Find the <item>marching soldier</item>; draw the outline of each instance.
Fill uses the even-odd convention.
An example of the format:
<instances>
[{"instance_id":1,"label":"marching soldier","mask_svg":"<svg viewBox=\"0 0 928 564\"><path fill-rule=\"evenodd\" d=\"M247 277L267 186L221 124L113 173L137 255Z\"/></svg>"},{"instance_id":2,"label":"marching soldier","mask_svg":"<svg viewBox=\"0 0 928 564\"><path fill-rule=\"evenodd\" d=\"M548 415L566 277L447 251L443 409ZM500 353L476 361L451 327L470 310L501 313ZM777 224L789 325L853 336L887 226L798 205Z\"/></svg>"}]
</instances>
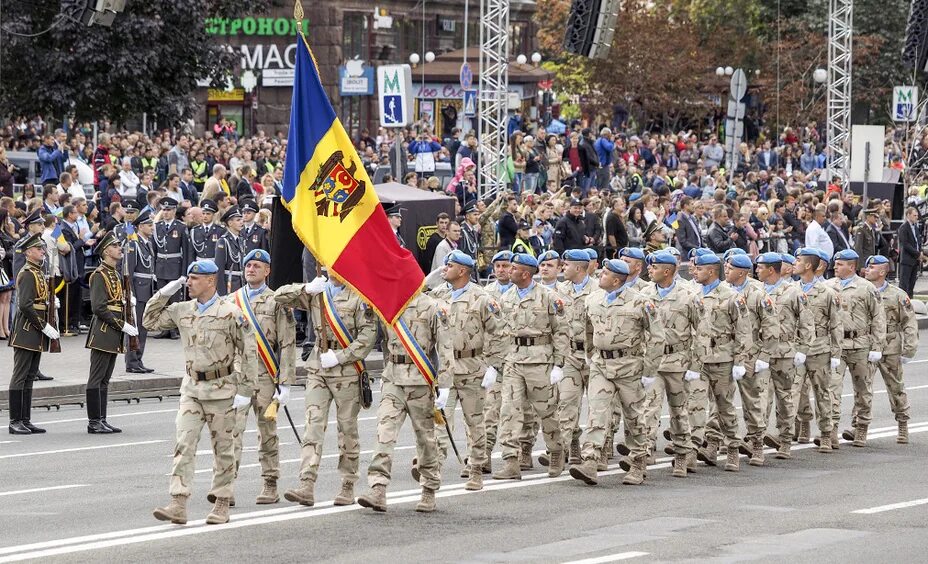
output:
<instances>
[{"instance_id":1,"label":"marching soldier","mask_svg":"<svg viewBox=\"0 0 928 564\"><path fill-rule=\"evenodd\" d=\"M307 284L293 284L281 287L274 293L277 303L286 307L303 309L309 312L316 336L315 346L307 360L307 376L305 397L306 421L302 445L299 487L286 491L284 497L289 501L308 506L314 505L314 488L323 454L323 444L331 404L335 404L339 454L338 469L342 477L341 490L334 500L335 506L350 505L355 502L354 486L359 478L360 445L357 419L361 408L361 373L364 369L364 360L375 344L377 333L377 324L374 312L363 302L358 294L345 286L341 279L334 275L328 280L319 276ZM322 334L326 335L327 344L323 345Z\"/></svg>"},{"instance_id":2,"label":"marching soldier","mask_svg":"<svg viewBox=\"0 0 928 564\"><path fill-rule=\"evenodd\" d=\"M213 259L215 256L216 244L223 232L223 228L213 223L214 215L218 210L217 204L212 199L205 199L200 202L202 213L201 224L193 227L190 231L190 236L191 254L196 260L207 259Z\"/></svg>"},{"instance_id":3,"label":"marching soldier","mask_svg":"<svg viewBox=\"0 0 928 564\"><path fill-rule=\"evenodd\" d=\"M686 405L690 392L689 381L698 377L698 371L694 371L693 347L698 319L692 293L676 280L677 261L671 253L658 251L648 256L649 276L652 283L642 294L656 305L657 318L664 328L664 337L656 380L647 392L644 415L650 449L654 450L665 394L670 411L670 433L674 458L672 473L674 477L686 477L688 457L695 466L695 456L690 443L689 418Z\"/></svg>"},{"instance_id":4,"label":"marching soldier","mask_svg":"<svg viewBox=\"0 0 928 564\"><path fill-rule=\"evenodd\" d=\"M167 506L155 509L153 513L156 519L184 525L187 520L186 505L194 479L196 451L202 429L205 424L210 430L214 458L212 484L209 495L215 499L214 507L206 519L206 524L221 524L229 521L229 505L235 473L235 459L233 441L236 410L249 407L254 388L253 375L257 373L254 356L245 353L247 342L255 338L238 308L229 301L221 300L215 285L217 267L212 261L202 260L192 263L187 270L187 278L182 277L163 286L148 303L144 312L143 323L149 330L179 329L186 361L186 374L183 379L176 421L176 442L169 490L172 500ZM191 300L169 304L170 298L185 284Z\"/></svg>"},{"instance_id":5,"label":"marching soldier","mask_svg":"<svg viewBox=\"0 0 928 564\"><path fill-rule=\"evenodd\" d=\"M8 344L13 348L13 370L8 392L10 421L8 429L10 434L23 435L45 433L45 429L37 427L31 423L31 409L34 379L38 371L42 352L48 351L50 342L59 338L58 329L47 322L47 312L50 288L42 268L46 250L41 234L32 233L23 237L17 248L26 261L16 277L17 307Z\"/></svg>"},{"instance_id":6,"label":"marching soldier","mask_svg":"<svg viewBox=\"0 0 928 564\"><path fill-rule=\"evenodd\" d=\"M419 512L435 511L435 494L441 483L435 434L435 412L445 407L451 383L449 359L444 355L438 359L444 364L437 372L427 356L439 346L440 333L439 328L440 318L448 315L434 298L420 293L407 307L396 324L396 329L384 327L384 334L387 338L384 357L386 362L382 373L382 394L377 413L377 444L368 471L369 493L357 499L361 506L380 512L386 512L386 488L391 481L392 455L403 422L408 417L415 433L418 464L422 489L421 498L415 509Z\"/></svg>"},{"instance_id":7,"label":"marching soldier","mask_svg":"<svg viewBox=\"0 0 928 564\"><path fill-rule=\"evenodd\" d=\"M482 386L487 390L484 419L487 441L487 449L486 462L483 469L484 474L491 473L491 457L497 441L497 435L502 399L502 384L499 380L501 374L505 373L504 363L506 351L502 342L505 336L500 333L487 343L485 350L485 359L489 362L495 362L499 365L490 364L494 369L493 373L488 372ZM514 287L511 281L511 264L512 252L504 250L496 253L491 259L495 280L486 285L485 290L496 302L500 303L503 295ZM529 451L529 461L531 461L531 451Z\"/></svg>"},{"instance_id":8,"label":"marching soldier","mask_svg":"<svg viewBox=\"0 0 928 564\"><path fill-rule=\"evenodd\" d=\"M641 248L635 247L625 247L619 251L619 259L623 260L629 265L630 273L627 284L631 288L639 292L644 291L647 287L647 281L642 278L645 265L645 253Z\"/></svg>"},{"instance_id":9,"label":"marching soldier","mask_svg":"<svg viewBox=\"0 0 928 564\"><path fill-rule=\"evenodd\" d=\"M597 272L598 266L598 252L593 248L587 248L583 250L588 254L589 263L587 271L590 277L594 280L598 280Z\"/></svg>"},{"instance_id":10,"label":"marching soldier","mask_svg":"<svg viewBox=\"0 0 928 564\"><path fill-rule=\"evenodd\" d=\"M239 205L243 216L243 225L241 233L242 245L242 252L247 254L256 249L262 249L269 252L270 246L268 232L265 228L257 224L255 220L259 207L254 200L246 200Z\"/></svg>"},{"instance_id":11,"label":"marching soldier","mask_svg":"<svg viewBox=\"0 0 928 564\"><path fill-rule=\"evenodd\" d=\"M162 288L169 282L177 279L183 275L189 260L185 252L186 247L187 233L186 227L183 222L176 220L176 211L177 203L172 197L163 197L158 202L161 220L155 224L154 237L156 257L155 271L158 289ZM162 332L152 338L164 338L177 339L177 330ZM179 296L171 295L172 304L178 300Z\"/></svg>"},{"instance_id":12,"label":"marching soldier","mask_svg":"<svg viewBox=\"0 0 928 564\"><path fill-rule=\"evenodd\" d=\"M838 294L842 312L841 318L843 331L841 364L833 376L832 389L834 434L832 444L838 443L837 428L840 418L841 395L845 370L850 370L854 391L854 406L852 412L853 431L845 431L842 435L856 447L866 447L867 432L871 419L873 371L870 364L882 361L882 351L886 344L886 316L880 295L871 283L855 274L859 256L850 248L837 253L834 258L835 277L829 281Z\"/></svg>"},{"instance_id":13,"label":"marching soldier","mask_svg":"<svg viewBox=\"0 0 928 564\"><path fill-rule=\"evenodd\" d=\"M233 434L236 474L241 461L243 439L249 411L253 410L256 416L259 447L259 457L264 483L262 491L257 497L256 504L270 504L278 502L277 482L279 478L279 440L277 432L277 420L265 417L266 411L274 400L281 408L285 406L290 396L290 388L295 372L295 323L290 310L275 301L275 292L269 289L266 283L271 267L271 257L267 251L256 249L244 258L246 285L234 295L224 298L236 306L250 326L255 338L246 342L247 354L256 356L257 377L253 381L255 386L251 399L251 408L236 411L236 428ZM230 499L230 506L235 506L234 495Z\"/></svg>"},{"instance_id":14,"label":"marching soldier","mask_svg":"<svg viewBox=\"0 0 928 564\"><path fill-rule=\"evenodd\" d=\"M137 234L137 239L128 241L126 247L126 254L127 268L131 282L132 294L135 301L135 320L141 320L145 306L157 290L155 271L156 257L151 239L154 229L154 225L149 211L145 211L136 217L132 224ZM142 359L143 358L148 330L142 325L137 328L139 332L138 339L140 348L136 351L127 351L125 359L127 373L150 373L155 371L145 366Z\"/></svg>"},{"instance_id":15,"label":"marching soldier","mask_svg":"<svg viewBox=\"0 0 928 564\"><path fill-rule=\"evenodd\" d=\"M549 250L542 253L537 257L539 265L539 278L538 282L543 286L555 292L559 292L558 279L558 275L560 271L560 255L555 250Z\"/></svg>"},{"instance_id":16,"label":"marching soldier","mask_svg":"<svg viewBox=\"0 0 928 564\"><path fill-rule=\"evenodd\" d=\"M511 345L505 358L507 371L504 379L500 420L504 467L492 475L494 479L521 479L520 457L522 453L523 419L532 416L525 411L524 401L530 402L540 422L550 459L548 476L557 477L564 471L564 456L556 414L557 404L556 387L563 377L564 354L568 350L564 317L565 309L563 300L554 293L535 283L533 278L538 266L537 260L527 254L517 254L512 257L512 281L515 287L503 296L501 301Z\"/></svg>"},{"instance_id":17,"label":"marching soldier","mask_svg":"<svg viewBox=\"0 0 928 564\"><path fill-rule=\"evenodd\" d=\"M694 347L694 371L707 381L709 404L714 403L719 432L726 444L727 450L726 471L738 472L740 468L739 448L741 441L737 436L739 425L734 403L736 385L746 374L745 362L752 343L752 331L748 323L746 301L729 286L721 284L720 273L721 259L712 253L696 257L694 278L702 287L694 299L698 315ZM698 449L698 458L711 465L715 465L720 444L718 437L708 435L706 449Z\"/></svg>"},{"instance_id":18,"label":"marching soldier","mask_svg":"<svg viewBox=\"0 0 928 564\"><path fill-rule=\"evenodd\" d=\"M887 389L887 394L892 411L898 424L897 444L908 444L909 404L905 390L902 365L910 362L915 355L918 343L918 327L910 299L898 286L891 285L885 280L890 268L888 259L881 255L872 255L866 262L866 278L874 285L881 296L886 318L886 342L882 357L875 365L879 369Z\"/></svg>"},{"instance_id":19,"label":"marching soldier","mask_svg":"<svg viewBox=\"0 0 928 564\"><path fill-rule=\"evenodd\" d=\"M110 232L102 237L94 250L102 262L89 277L90 298L93 315L85 347L91 349L90 368L86 392L88 423L87 431L91 434L118 433L122 430L106 422L108 399L108 386L115 366L117 355L125 353L127 348L124 336L136 337L140 334L136 327L128 323L126 316L126 306L133 307L137 304L126 304L128 297L124 295L121 275L116 267L123 258L123 250L114 234Z\"/></svg>"},{"instance_id":20,"label":"marching soldier","mask_svg":"<svg viewBox=\"0 0 928 564\"><path fill-rule=\"evenodd\" d=\"M241 261L244 255L240 234L242 226L242 215L238 206L233 205L225 212L221 218L222 223L226 226L226 230L217 241L214 261L219 269L217 275L217 291L224 296L237 291L242 285L242 265Z\"/></svg>"},{"instance_id":21,"label":"marching soldier","mask_svg":"<svg viewBox=\"0 0 928 564\"><path fill-rule=\"evenodd\" d=\"M608 259L603 262L603 268L599 281L599 290L585 299L585 317L592 333L591 365L588 395L590 406L589 424L583 436L582 463L570 467L570 476L589 485L596 485L599 461L605 456L604 450L612 446L606 442L606 435L612 424L615 404L620 404L625 420L630 465L623 460L627 472L623 480L623 484L638 485L643 482L648 449L647 431L644 419L644 411L646 387L652 384L657 373L664 337L654 304L626 284L631 274L628 264L621 259Z\"/></svg>"}]
</instances>

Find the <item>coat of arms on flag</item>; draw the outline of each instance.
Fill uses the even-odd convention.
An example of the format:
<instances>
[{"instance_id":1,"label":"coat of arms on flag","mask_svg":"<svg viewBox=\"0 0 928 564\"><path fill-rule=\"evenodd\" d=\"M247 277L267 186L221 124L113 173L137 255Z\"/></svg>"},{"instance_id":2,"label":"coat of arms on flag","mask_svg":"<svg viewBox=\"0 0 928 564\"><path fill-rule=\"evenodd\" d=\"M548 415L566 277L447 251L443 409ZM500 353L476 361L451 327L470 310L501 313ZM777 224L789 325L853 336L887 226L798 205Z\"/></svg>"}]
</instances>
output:
<instances>
[{"instance_id":1,"label":"coat of arms on flag","mask_svg":"<svg viewBox=\"0 0 928 564\"><path fill-rule=\"evenodd\" d=\"M364 196L366 188L364 180L356 178L355 173L357 169L356 163L349 157L347 168L344 164L342 151L335 151L323 164L312 187L314 193L318 216L338 216L341 222L347 217Z\"/></svg>"}]
</instances>

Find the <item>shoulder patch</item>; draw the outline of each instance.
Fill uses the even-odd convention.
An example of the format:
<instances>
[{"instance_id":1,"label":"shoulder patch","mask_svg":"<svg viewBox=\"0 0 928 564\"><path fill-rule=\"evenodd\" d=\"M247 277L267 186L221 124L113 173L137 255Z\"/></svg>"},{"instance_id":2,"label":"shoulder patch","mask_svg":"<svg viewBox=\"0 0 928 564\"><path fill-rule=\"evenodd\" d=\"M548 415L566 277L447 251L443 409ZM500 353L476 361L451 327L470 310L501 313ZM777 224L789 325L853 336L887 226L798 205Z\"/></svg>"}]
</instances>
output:
<instances>
[{"instance_id":1,"label":"shoulder patch","mask_svg":"<svg viewBox=\"0 0 928 564\"><path fill-rule=\"evenodd\" d=\"M746 301L743 296L740 295L736 298L735 302L738 309L741 314L745 314L747 310L747 305Z\"/></svg>"},{"instance_id":2,"label":"shoulder patch","mask_svg":"<svg viewBox=\"0 0 928 564\"><path fill-rule=\"evenodd\" d=\"M656 313L656 308L653 302L649 300L650 301L646 301L644 306L644 310L650 317L654 317Z\"/></svg>"},{"instance_id":3,"label":"shoulder patch","mask_svg":"<svg viewBox=\"0 0 928 564\"><path fill-rule=\"evenodd\" d=\"M912 305L911 301L908 296L903 294L901 297L900 301L903 307L906 311L911 311L912 309Z\"/></svg>"},{"instance_id":4,"label":"shoulder patch","mask_svg":"<svg viewBox=\"0 0 928 564\"><path fill-rule=\"evenodd\" d=\"M487 307L489 312L494 315L500 313L500 307L498 303L494 300L491 299L487 301Z\"/></svg>"},{"instance_id":5,"label":"shoulder patch","mask_svg":"<svg viewBox=\"0 0 928 564\"><path fill-rule=\"evenodd\" d=\"M563 300L559 298L553 298L550 302L551 313L558 315L563 315L565 309Z\"/></svg>"},{"instance_id":6,"label":"shoulder patch","mask_svg":"<svg viewBox=\"0 0 928 564\"><path fill-rule=\"evenodd\" d=\"M436 316L438 320L444 322L447 320L448 314L447 310L443 307L436 307Z\"/></svg>"},{"instance_id":7,"label":"shoulder patch","mask_svg":"<svg viewBox=\"0 0 928 564\"><path fill-rule=\"evenodd\" d=\"M768 296L769 297L766 297L761 300L761 304L764 310L769 311L770 311L774 308L774 304L772 299Z\"/></svg>"},{"instance_id":8,"label":"shoulder patch","mask_svg":"<svg viewBox=\"0 0 928 564\"><path fill-rule=\"evenodd\" d=\"M798 300L800 305L803 306L807 305L808 300L807 299L807 295L806 297L805 293L800 293L799 296L799 300Z\"/></svg>"}]
</instances>

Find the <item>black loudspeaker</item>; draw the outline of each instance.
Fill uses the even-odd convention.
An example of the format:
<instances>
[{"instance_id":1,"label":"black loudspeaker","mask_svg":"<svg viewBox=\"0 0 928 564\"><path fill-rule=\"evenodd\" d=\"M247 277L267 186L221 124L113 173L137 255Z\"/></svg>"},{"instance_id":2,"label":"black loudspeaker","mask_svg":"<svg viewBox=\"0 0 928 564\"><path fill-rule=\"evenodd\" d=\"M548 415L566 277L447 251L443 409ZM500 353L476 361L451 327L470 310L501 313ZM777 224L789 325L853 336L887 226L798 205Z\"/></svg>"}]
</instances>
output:
<instances>
[{"instance_id":1,"label":"black loudspeaker","mask_svg":"<svg viewBox=\"0 0 928 564\"><path fill-rule=\"evenodd\" d=\"M567 26L564 45L565 51L591 58L602 59L606 58L611 48L620 4L620 0L573 0Z\"/></svg>"},{"instance_id":2,"label":"black loudspeaker","mask_svg":"<svg viewBox=\"0 0 928 564\"><path fill-rule=\"evenodd\" d=\"M912 0L906 31L906 38L902 53L902 62L908 68L913 68L924 71L928 60L928 0Z\"/></svg>"}]
</instances>

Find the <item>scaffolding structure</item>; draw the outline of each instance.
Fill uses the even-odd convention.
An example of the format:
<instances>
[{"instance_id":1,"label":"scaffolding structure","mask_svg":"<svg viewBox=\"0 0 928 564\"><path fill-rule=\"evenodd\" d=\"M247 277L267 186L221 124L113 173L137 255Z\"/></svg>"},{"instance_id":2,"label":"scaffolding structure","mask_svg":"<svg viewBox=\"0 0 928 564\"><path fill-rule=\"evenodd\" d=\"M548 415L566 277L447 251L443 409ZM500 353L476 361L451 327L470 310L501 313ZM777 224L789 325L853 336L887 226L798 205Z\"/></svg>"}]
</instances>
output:
<instances>
[{"instance_id":1,"label":"scaffolding structure","mask_svg":"<svg viewBox=\"0 0 928 564\"><path fill-rule=\"evenodd\" d=\"M509 40L509 0L481 0L480 53L478 102L478 138L480 146L479 159L478 194L481 198L494 195L505 188L504 172L507 158L507 111Z\"/></svg>"},{"instance_id":2,"label":"scaffolding structure","mask_svg":"<svg viewBox=\"0 0 928 564\"><path fill-rule=\"evenodd\" d=\"M828 70L827 93L827 146L828 150L826 182L830 182L833 176L839 176L843 191L849 189L849 165L852 99L852 52L853 0L830 0L828 20Z\"/></svg>"}]
</instances>

